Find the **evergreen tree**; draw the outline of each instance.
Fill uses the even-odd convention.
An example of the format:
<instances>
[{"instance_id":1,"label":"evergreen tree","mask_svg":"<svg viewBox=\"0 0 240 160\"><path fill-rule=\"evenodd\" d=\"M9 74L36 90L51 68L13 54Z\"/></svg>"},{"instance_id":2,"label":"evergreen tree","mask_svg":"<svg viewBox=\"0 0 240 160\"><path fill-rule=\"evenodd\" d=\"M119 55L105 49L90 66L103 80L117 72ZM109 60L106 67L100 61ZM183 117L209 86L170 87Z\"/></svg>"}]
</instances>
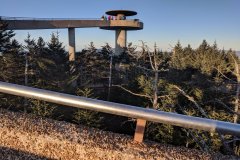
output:
<instances>
[{"instance_id":1,"label":"evergreen tree","mask_svg":"<svg viewBox=\"0 0 240 160\"><path fill-rule=\"evenodd\" d=\"M11 49L7 50L6 49L0 58L1 63L0 66L1 71L0 75L0 79L4 81L13 83L22 84L23 80L24 68L23 69L24 60L22 54L22 48L20 44L15 40L12 40L10 46Z\"/></svg>"},{"instance_id":2,"label":"evergreen tree","mask_svg":"<svg viewBox=\"0 0 240 160\"><path fill-rule=\"evenodd\" d=\"M58 32L56 34L54 33L51 34L51 37L50 42L47 43L47 47L48 53L57 64L59 66L64 66L67 59L67 55L62 43L62 42L59 41L59 37Z\"/></svg>"},{"instance_id":3,"label":"evergreen tree","mask_svg":"<svg viewBox=\"0 0 240 160\"><path fill-rule=\"evenodd\" d=\"M23 65L22 46L16 41L18 40L13 39L14 35L15 35L13 31L8 31L7 29L7 25L4 21L0 21L0 71L1 69L0 76L0 80L4 81L9 82L15 83L22 84L23 69Z\"/></svg>"},{"instance_id":4,"label":"evergreen tree","mask_svg":"<svg viewBox=\"0 0 240 160\"><path fill-rule=\"evenodd\" d=\"M4 22L0 20L0 81L10 82L12 83L23 84L24 80L24 59L22 55L22 47L14 38L13 40L14 35L13 31L8 31L7 28L7 24ZM8 95L5 95L0 93L0 106L9 107L19 107L23 104L21 102L22 98Z\"/></svg>"},{"instance_id":5,"label":"evergreen tree","mask_svg":"<svg viewBox=\"0 0 240 160\"><path fill-rule=\"evenodd\" d=\"M174 68L179 69L181 69L182 68L181 59L184 58L183 55L183 49L180 43L180 42L179 40L173 49L173 51L171 61L172 64L171 64Z\"/></svg>"},{"instance_id":6,"label":"evergreen tree","mask_svg":"<svg viewBox=\"0 0 240 160\"><path fill-rule=\"evenodd\" d=\"M45 48L45 43L41 37L38 38L37 42L28 35L27 39L25 40L26 46L25 45L26 50L25 57L25 80L26 84L30 84L30 85L39 87L40 88L52 89L56 90L58 87L58 81L56 74L60 74L61 73L57 72L58 69L56 63L53 58L55 57L51 56L47 51L48 51L46 47Z\"/></svg>"},{"instance_id":7,"label":"evergreen tree","mask_svg":"<svg viewBox=\"0 0 240 160\"><path fill-rule=\"evenodd\" d=\"M46 45L46 44L43 39L42 37L39 37L37 41L37 45L36 43L37 47L37 50L38 54L46 55L47 50Z\"/></svg>"},{"instance_id":8,"label":"evergreen tree","mask_svg":"<svg viewBox=\"0 0 240 160\"><path fill-rule=\"evenodd\" d=\"M109 62L110 58L108 49L107 48L103 48L103 50L99 52L97 50L92 42L91 41L88 48L83 50L77 57L78 67L79 70L80 68L80 75L78 81L78 82L80 86L84 85L88 85L92 86L97 85L107 85L108 80L109 66Z\"/></svg>"},{"instance_id":9,"label":"evergreen tree","mask_svg":"<svg viewBox=\"0 0 240 160\"><path fill-rule=\"evenodd\" d=\"M95 127L99 128L103 119L103 117L101 117L99 113L95 111L91 111L83 109L76 109L78 110L74 113L73 118L76 123L81 124L88 126ZM85 88L81 89L78 88L76 92L77 96L81 96L89 98L97 98L95 97L94 97L93 90L89 88Z\"/></svg>"},{"instance_id":10,"label":"evergreen tree","mask_svg":"<svg viewBox=\"0 0 240 160\"><path fill-rule=\"evenodd\" d=\"M15 35L15 33L14 32L10 30L11 31L7 30L7 28L8 24L3 21L0 18L0 53L3 54L5 52L10 50L13 46L11 44L11 40Z\"/></svg>"}]
</instances>

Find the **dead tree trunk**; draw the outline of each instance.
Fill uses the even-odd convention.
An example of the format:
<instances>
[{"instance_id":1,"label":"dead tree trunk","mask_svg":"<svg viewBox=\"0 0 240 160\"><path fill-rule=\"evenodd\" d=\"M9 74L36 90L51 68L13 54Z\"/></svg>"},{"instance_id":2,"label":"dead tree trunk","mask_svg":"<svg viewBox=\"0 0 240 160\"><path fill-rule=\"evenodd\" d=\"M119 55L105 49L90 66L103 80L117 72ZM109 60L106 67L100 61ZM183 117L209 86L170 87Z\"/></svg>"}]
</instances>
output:
<instances>
[{"instance_id":1,"label":"dead tree trunk","mask_svg":"<svg viewBox=\"0 0 240 160\"><path fill-rule=\"evenodd\" d=\"M238 61L236 60L232 54L231 55L231 56L233 59L235 67L235 71L234 73L237 79L237 87L235 97L235 102L234 106L235 104L234 111L235 113L239 113L240 112L239 107L239 101L240 85L240 80L239 65ZM235 153L237 153L237 151L239 148L236 143L236 141L237 137L233 137L233 148ZM239 116L238 114L234 114L233 119L234 123L238 123Z\"/></svg>"},{"instance_id":2,"label":"dead tree trunk","mask_svg":"<svg viewBox=\"0 0 240 160\"><path fill-rule=\"evenodd\" d=\"M152 102L152 107L155 109L157 109L158 103L158 90L159 72L159 67L161 63L161 60L156 56L158 56L157 47L155 43L154 50L153 54L152 54L148 51L147 51L149 58L152 70L154 73L153 91L153 96L151 100ZM146 120L142 119L137 119L137 122L135 131L134 140L138 142L142 142L143 140L145 130L146 126ZM144 43L143 46L144 50L147 49L147 46L144 46Z\"/></svg>"}]
</instances>

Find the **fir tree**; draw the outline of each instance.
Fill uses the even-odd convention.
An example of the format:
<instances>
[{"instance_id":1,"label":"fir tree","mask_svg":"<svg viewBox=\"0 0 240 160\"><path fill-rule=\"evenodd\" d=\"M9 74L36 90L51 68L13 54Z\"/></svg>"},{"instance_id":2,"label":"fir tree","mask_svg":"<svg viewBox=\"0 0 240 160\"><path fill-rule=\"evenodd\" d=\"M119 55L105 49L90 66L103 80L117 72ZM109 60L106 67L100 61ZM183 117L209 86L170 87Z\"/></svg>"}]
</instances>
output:
<instances>
[{"instance_id":1,"label":"fir tree","mask_svg":"<svg viewBox=\"0 0 240 160\"><path fill-rule=\"evenodd\" d=\"M22 77L23 73L22 70L23 64L22 66L23 61L22 50L22 46L16 41L18 40L13 39L14 35L15 35L13 31L8 31L7 29L7 25L5 22L1 21L0 22L0 68L1 70L0 75L0 79L7 82L18 83L22 84Z\"/></svg>"},{"instance_id":2,"label":"fir tree","mask_svg":"<svg viewBox=\"0 0 240 160\"><path fill-rule=\"evenodd\" d=\"M3 54L5 52L10 50L13 46L11 44L11 40L15 35L15 33L14 32L10 30L11 31L7 30L7 28L8 24L3 21L0 18L0 53Z\"/></svg>"},{"instance_id":3,"label":"fir tree","mask_svg":"<svg viewBox=\"0 0 240 160\"><path fill-rule=\"evenodd\" d=\"M13 31L8 31L7 29L7 25L4 21L0 21L0 80L2 81L20 84L23 84L24 80L24 59L22 55L22 47L14 38L13 40L14 35L15 35ZM8 95L0 94L0 106L11 107L19 107L23 104L21 102L22 98Z\"/></svg>"},{"instance_id":4,"label":"fir tree","mask_svg":"<svg viewBox=\"0 0 240 160\"><path fill-rule=\"evenodd\" d=\"M53 59L54 59L58 66L59 65L64 65L64 61L65 63L67 59L66 52L62 44L63 43L59 41L59 37L58 32L56 34L54 33L51 34L51 37L50 42L47 43L47 47L48 53L52 58Z\"/></svg>"}]
</instances>

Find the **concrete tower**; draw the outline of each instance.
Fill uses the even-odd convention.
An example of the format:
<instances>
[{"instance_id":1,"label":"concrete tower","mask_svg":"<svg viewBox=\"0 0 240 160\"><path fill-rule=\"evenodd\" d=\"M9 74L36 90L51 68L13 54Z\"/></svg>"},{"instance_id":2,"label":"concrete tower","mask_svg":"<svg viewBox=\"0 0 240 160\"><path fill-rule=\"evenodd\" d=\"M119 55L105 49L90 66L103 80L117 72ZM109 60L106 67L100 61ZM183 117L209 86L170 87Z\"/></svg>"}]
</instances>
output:
<instances>
[{"instance_id":1,"label":"concrete tower","mask_svg":"<svg viewBox=\"0 0 240 160\"><path fill-rule=\"evenodd\" d=\"M76 51L75 46L75 28L68 28L68 32L69 42L69 61L75 61L75 49Z\"/></svg>"},{"instance_id":2,"label":"concrete tower","mask_svg":"<svg viewBox=\"0 0 240 160\"><path fill-rule=\"evenodd\" d=\"M106 14L110 16L114 16L114 20L110 20L110 25L107 27L100 27L101 29L114 30L115 30L115 55L119 55L123 52L126 47L127 43L127 30L138 30L143 29L143 23L141 22L137 19L126 19L127 16L132 16L137 15L137 12L133 11L125 10L110 10L112 11L107 11ZM134 22L134 26L133 24Z\"/></svg>"}]
</instances>

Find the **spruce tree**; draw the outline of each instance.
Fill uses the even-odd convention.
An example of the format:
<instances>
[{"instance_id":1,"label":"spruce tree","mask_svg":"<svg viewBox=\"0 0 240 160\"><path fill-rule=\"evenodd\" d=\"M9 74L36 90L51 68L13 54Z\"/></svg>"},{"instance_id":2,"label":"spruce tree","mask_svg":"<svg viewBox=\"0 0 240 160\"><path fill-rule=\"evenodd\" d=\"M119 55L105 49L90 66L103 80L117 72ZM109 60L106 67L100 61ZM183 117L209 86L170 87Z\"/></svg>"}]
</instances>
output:
<instances>
[{"instance_id":1,"label":"spruce tree","mask_svg":"<svg viewBox=\"0 0 240 160\"><path fill-rule=\"evenodd\" d=\"M0 80L2 80L8 82L17 83L22 84L22 77L23 73L22 70L23 64L22 47L18 42L17 40L13 39L15 33L12 31L7 30L7 26L8 26L5 22L0 20L0 71L1 69L0 76Z\"/></svg>"},{"instance_id":2,"label":"spruce tree","mask_svg":"<svg viewBox=\"0 0 240 160\"><path fill-rule=\"evenodd\" d=\"M56 34L54 33L51 34L51 37L50 42L47 43L47 49L48 53L51 57L57 64L57 65L62 66L64 66L67 59L67 55L62 43L62 42L59 41L59 37L58 32Z\"/></svg>"},{"instance_id":3,"label":"spruce tree","mask_svg":"<svg viewBox=\"0 0 240 160\"><path fill-rule=\"evenodd\" d=\"M171 64L174 68L178 69L182 69L181 59L184 58L183 55L183 49L180 42L179 40L173 49L173 51L171 59Z\"/></svg>"},{"instance_id":4,"label":"spruce tree","mask_svg":"<svg viewBox=\"0 0 240 160\"><path fill-rule=\"evenodd\" d=\"M7 30L7 24L4 22L0 20L0 81L10 82L12 83L23 84L24 80L24 58L22 55L22 47L14 38L13 40L14 35L15 35L13 31L11 31ZM20 107L22 103L21 102L22 98L9 95L0 94L0 106L13 107Z\"/></svg>"},{"instance_id":5,"label":"spruce tree","mask_svg":"<svg viewBox=\"0 0 240 160\"><path fill-rule=\"evenodd\" d=\"M109 66L109 62L110 58L109 51L105 48L107 47L103 47L103 50L99 52L97 50L93 43L91 42L88 47L89 48L84 49L77 57L77 61L79 66L79 69L81 69L79 79L80 85L85 85L87 84L93 86L97 84L106 85L108 81Z\"/></svg>"},{"instance_id":6,"label":"spruce tree","mask_svg":"<svg viewBox=\"0 0 240 160\"><path fill-rule=\"evenodd\" d=\"M0 18L0 53L2 54L7 51L9 51L12 47L11 43L11 39L15 36L15 34L11 29L10 31L8 30L7 29L8 24L3 21Z\"/></svg>"}]
</instances>

